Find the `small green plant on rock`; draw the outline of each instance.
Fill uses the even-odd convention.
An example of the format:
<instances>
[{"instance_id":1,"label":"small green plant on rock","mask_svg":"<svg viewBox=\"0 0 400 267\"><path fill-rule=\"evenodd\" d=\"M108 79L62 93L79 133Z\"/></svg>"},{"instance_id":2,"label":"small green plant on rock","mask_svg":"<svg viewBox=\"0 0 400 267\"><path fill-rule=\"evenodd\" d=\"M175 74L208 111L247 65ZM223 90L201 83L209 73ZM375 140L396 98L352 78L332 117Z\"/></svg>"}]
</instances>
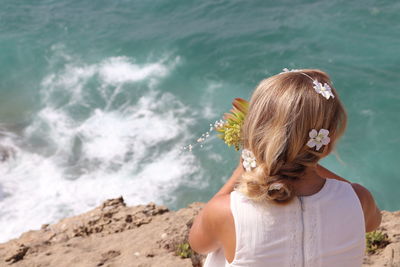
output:
<instances>
[{"instance_id":1,"label":"small green plant on rock","mask_svg":"<svg viewBox=\"0 0 400 267\"><path fill-rule=\"evenodd\" d=\"M183 258L190 258L192 256L193 252L191 248L190 247L189 243L183 243L179 245L178 244L177 253L178 255Z\"/></svg>"},{"instance_id":2,"label":"small green plant on rock","mask_svg":"<svg viewBox=\"0 0 400 267\"><path fill-rule=\"evenodd\" d=\"M387 234L380 231L374 231L366 234L366 247L367 253L372 254L376 253L376 252L378 249L386 247L390 242Z\"/></svg>"}]
</instances>

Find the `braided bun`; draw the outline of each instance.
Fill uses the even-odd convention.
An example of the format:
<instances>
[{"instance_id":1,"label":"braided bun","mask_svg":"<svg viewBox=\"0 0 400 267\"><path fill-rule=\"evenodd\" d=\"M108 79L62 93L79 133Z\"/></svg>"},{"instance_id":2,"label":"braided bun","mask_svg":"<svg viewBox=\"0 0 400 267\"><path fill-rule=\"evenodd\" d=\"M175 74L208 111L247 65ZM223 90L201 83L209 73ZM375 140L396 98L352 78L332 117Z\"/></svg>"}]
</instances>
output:
<instances>
[{"instance_id":1,"label":"braided bun","mask_svg":"<svg viewBox=\"0 0 400 267\"><path fill-rule=\"evenodd\" d=\"M238 190L250 198L258 202L266 200L273 201L277 203L285 203L291 200L294 196L293 187L290 182L290 178L278 175L271 176L267 176L265 172L265 165L262 165L249 172L245 172L242 176L237 187Z\"/></svg>"},{"instance_id":2,"label":"braided bun","mask_svg":"<svg viewBox=\"0 0 400 267\"><path fill-rule=\"evenodd\" d=\"M287 202L291 200L294 197L293 188L289 183L282 181L278 181L282 178L277 178L277 182L272 182L268 187L266 193L266 199L274 201L280 203Z\"/></svg>"}]
</instances>

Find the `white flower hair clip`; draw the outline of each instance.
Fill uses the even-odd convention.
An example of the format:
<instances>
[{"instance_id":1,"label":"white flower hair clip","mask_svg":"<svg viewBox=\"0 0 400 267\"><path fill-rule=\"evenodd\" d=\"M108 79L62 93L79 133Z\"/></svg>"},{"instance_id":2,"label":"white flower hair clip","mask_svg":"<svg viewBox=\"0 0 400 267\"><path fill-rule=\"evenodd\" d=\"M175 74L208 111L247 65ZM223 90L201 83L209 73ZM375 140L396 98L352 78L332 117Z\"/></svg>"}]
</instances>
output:
<instances>
[{"instance_id":1,"label":"white flower hair clip","mask_svg":"<svg viewBox=\"0 0 400 267\"><path fill-rule=\"evenodd\" d=\"M334 94L333 94L330 86L326 83L325 82L323 86L320 82L316 81L318 80L313 80L313 87L317 93L321 94L323 96L327 99L331 98L330 97L334 98Z\"/></svg>"},{"instance_id":2,"label":"white flower hair clip","mask_svg":"<svg viewBox=\"0 0 400 267\"><path fill-rule=\"evenodd\" d=\"M242 164L246 171L250 171L257 166L255 157L253 153L249 150L247 149L243 149L242 152L241 157L242 155L243 162Z\"/></svg>"},{"instance_id":3,"label":"white flower hair clip","mask_svg":"<svg viewBox=\"0 0 400 267\"><path fill-rule=\"evenodd\" d=\"M285 68L284 67L283 72L278 73L281 74L291 72L301 72L301 70L299 69L291 69Z\"/></svg>"},{"instance_id":4,"label":"white flower hair clip","mask_svg":"<svg viewBox=\"0 0 400 267\"><path fill-rule=\"evenodd\" d=\"M329 131L325 129L320 129L318 133L316 129L312 129L309 133L310 140L307 142L307 146L311 148L315 146L316 148L316 150L318 150L324 145L326 145L330 143L330 138L328 137L329 133Z\"/></svg>"}]
</instances>

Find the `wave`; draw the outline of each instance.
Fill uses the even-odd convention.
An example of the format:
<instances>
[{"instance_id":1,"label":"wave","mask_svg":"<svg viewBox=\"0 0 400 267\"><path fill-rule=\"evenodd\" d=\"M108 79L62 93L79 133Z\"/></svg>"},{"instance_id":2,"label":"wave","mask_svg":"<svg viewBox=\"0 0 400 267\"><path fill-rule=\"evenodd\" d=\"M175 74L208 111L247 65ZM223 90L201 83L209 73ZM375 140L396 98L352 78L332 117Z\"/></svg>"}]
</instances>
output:
<instances>
[{"instance_id":1,"label":"wave","mask_svg":"<svg viewBox=\"0 0 400 267\"><path fill-rule=\"evenodd\" d=\"M63 217L81 213L94 207L106 199L122 195L129 205L154 201L161 203L175 200L173 193L179 186L189 183L187 177L201 177L201 172L193 154L181 152L180 148L191 139L189 128L194 122L192 111L171 93L159 90L158 85L179 63L179 57L141 64L136 63L132 57L111 57L94 64L84 64L56 49L55 57L65 62L59 70L51 72L42 80L40 94L41 108L37 113L32 115L31 123L18 135L4 129L0 137L4 156L8 155L0 164L0 227L1 231L0 242L8 240L29 229L38 229L42 223L52 223ZM192 184L201 180L191 179Z\"/></svg>"}]
</instances>

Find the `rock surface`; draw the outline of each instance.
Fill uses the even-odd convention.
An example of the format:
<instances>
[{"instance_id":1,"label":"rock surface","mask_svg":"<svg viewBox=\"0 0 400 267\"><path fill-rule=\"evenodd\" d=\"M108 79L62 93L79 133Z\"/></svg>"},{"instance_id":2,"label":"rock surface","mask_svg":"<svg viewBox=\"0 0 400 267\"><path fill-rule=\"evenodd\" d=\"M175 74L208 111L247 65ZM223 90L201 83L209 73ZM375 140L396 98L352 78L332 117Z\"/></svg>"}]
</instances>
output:
<instances>
[{"instance_id":1,"label":"rock surface","mask_svg":"<svg viewBox=\"0 0 400 267\"><path fill-rule=\"evenodd\" d=\"M68 266L139 266L143 267L150 266L201 266L200 258L195 256L184 259L176 255L177 247L185 242L194 217L199 211L203 204L195 203L184 209L177 211L170 211L165 207L152 204L127 207L121 198L107 200L100 206L89 212L76 216L64 219L53 225L44 224L40 230L30 231L22 234L18 239L14 239L0 245L0 266L55 266L59 267Z\"/></svg>"},{"instance_id":2,"label":"rock surface","mask_svg":"<svg viewBox=\"0 0 400 267\"><path fill-rule=\"evenodd\" d=\"M383 232L387 234L390 242L384 249L378 250L376 254L366 256L364 260L364 266L372 266L381 267L385 266L392 267L400 267L400 211L390 212L386 211L382 211L383 219L382 217L382 222L378 230Z\"/></svg>"},{"instance_id":3,"label":"rock surface","mask_svg":"<svg viewBox=\"0 0 400 267\"><path fill-rule=\"evenodd\" d=\"M194 253L189 258L181 258L177 253L179 246L187 242L187 236L195 215L202 209L204 203L194 203L187 207L176 211L170 211L165 207L151 204L127 207L121 198L107 200L100 206L84 214L64 219L55 224L44 224L40 230L29 231L14 239L0 245L0 266L55 266L59 267L68 266L105 266L109 267L128 266L142 267L153 266L173 267L188 266L201 266L205 257ZM381 230L387 233L391 242L388 246L374 254L365 257L364 266L400 266L400 212L384 212Z\"/></svg>"}]
</instances>

